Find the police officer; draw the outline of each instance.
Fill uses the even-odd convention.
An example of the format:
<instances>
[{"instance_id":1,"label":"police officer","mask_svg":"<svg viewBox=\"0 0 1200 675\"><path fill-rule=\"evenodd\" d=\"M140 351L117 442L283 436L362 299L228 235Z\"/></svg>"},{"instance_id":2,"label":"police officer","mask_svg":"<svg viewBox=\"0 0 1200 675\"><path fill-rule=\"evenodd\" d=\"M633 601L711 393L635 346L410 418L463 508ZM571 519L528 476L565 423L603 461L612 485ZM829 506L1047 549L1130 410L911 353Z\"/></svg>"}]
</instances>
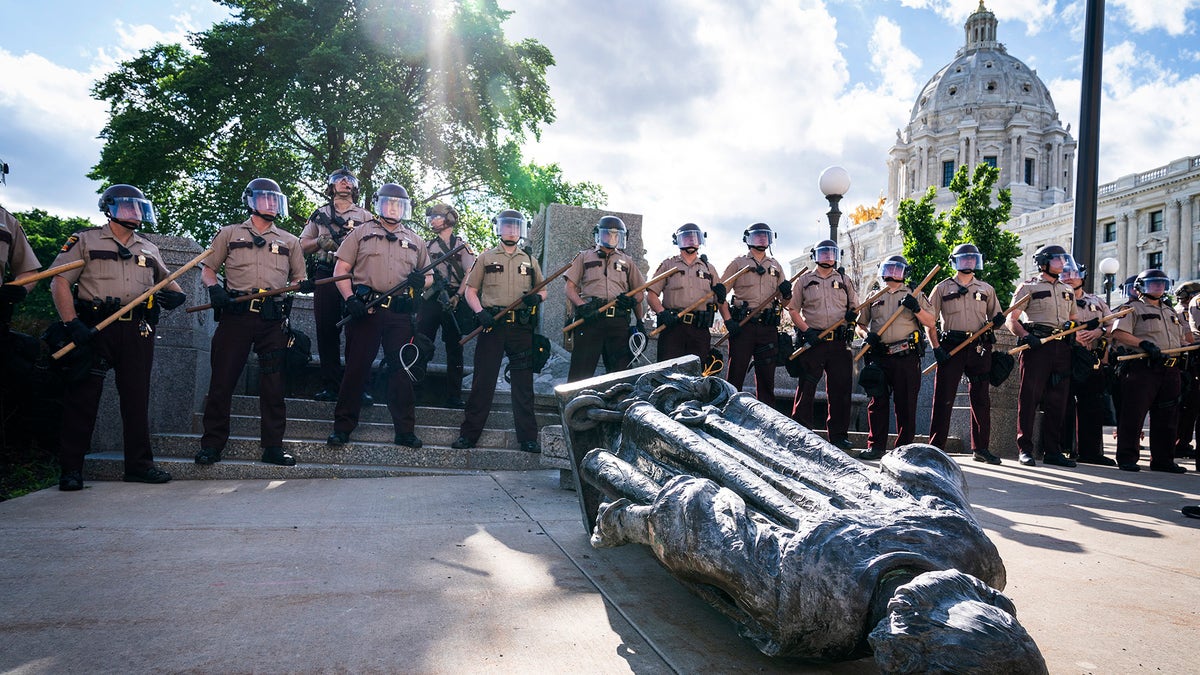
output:
<instances>
[{"instance_id":1,"label":"police officer","mask_svg":"<svg viewBox=\"0 0 1200 675\"><path fill-rule=\"evenodd\" d=\"M19 222L7 210L0 206L0 282L4 282L10 274L14 277L11 282L3 284L0 288L0 340L6 340L15 306L25 298L32 285L28 287L20 283L22 279L32 276L39 268L40 264Z\"/></svg>"},{"instance_id":2,"label":"police officer","mask_svg":"<svg viewBox=\"0 0 1200 675\"><path fill-rule=\"evenodd\" d=\"M331 201L313 212L300 235L300 244L304 253L310 256L310 277L315 281L333 276L337 249L348 234L356 227L372 219L372 215L358 204L360 193L359 182L353 173L343 167L329 175L324 193ZM313 396L319 401L336 401L342 377L341 328L337 326L342 316L342 298L334 284L324 284L313 289L313 310L322 382L322 389ZM370 395L364 391L364 403L371 403Z\"/></svg>"},{"instance_id":3,"label":"police officer","mask_svg":"<svg viewBox=\"0 0 1200 675\"><path fill-rule=\"evenodd\" d=\"M766 252L776 239L769 225L760 222L750 225L742 234L748 249L747 253L734 259L725 270L723 278L727 279L740 269L750 265L751 271L738 277L729 290L734 296L732 303L721 305L720 310L730 337L728 380L740 391L752 358L754 363L756 399L772 407L775 406L774 382L777 360L791 356L778 354L778 330L782 309L792 299L792 283L786 277L780 263ZM778 292L782 302L778 298L743 326L739 322Z\"/></svg>"},{"instance_id":4,"label":"police officer","mask_svg":"<svg viewBox=\"0 0 1200 675\"><path fill-rule=\"evenodd\" d=\"M1021 355L1017 429L1017 442L1020 464L1027 466L1036 466L1033 439L1034 426L1039 406L1044 412L1041 434L1044 463L1065 467L1073 467L1077 464L1062 454L1061 431L1065 414L1071 363L1071 346L1063 340L1045 340L1076 316L1074 290L1059 279L1064 268L1075 264L1072 258L1060 245L1047 245L1038 249L1033 257L1040 273L1018 285L1013 297L1014 303L1027 296L1031 297L1022 312L1013 312L1008 315L1005 325L1018 337L1018 344L1030 346ZM1026 322L1018 321L1018 315L1024 313Z\"/></svg>"},{"instance_id":5,"label":"police officer","mask_svg":"<svg viewBox=\"0 0 1200 675\"><path fill-rule=\"evenodd\" d=\"M394 444L416 449L424 444L415 434L415 405L412 379L404 366L416 363L420 356L414 343L416 299L421 291L432 279L432 272L421 272L430 262L425 242L402 222L411 217L411 202L405 188L392 182L379 187L373 198L377 217L354 229L338 249L334 275L352 274L352 278L338 281L336 285L344 300L346 315L352 318L347 327L346 367L334 412L334 429L326 441L329 446L344 445L358 424L363 392L376 354L382 344L388 376L388 408L394 424ZM392 296L386 293L406 281L408 286ZM370 309L365 305L382 297L382 302Z\"/></svg>"},{"instance_id":6,"label":"police officer","mask_svg":"<svg viewBox=\"0 0 1200 675\"><path fill-rule=\"evenodd\" d=\"M812 428L817 385L823 374L826 378L828 419L827 428L830 442L845 451L853 447L848 438L851 402L853 360L848 346L853 335L851 327L857 319L855 309L859 302L854 284L837 265L841 252L835 242L824 239L809 251L816 268L800 276L795 286L789 309L799 338L812 346L799 357L801 370L793 407L793 417L806 427ZM818 336L827 329L842 320L848 322L823 338Z\"/></svg>"},{"instance_id":7,"label":"police officer","mask_svg":"<svg viewBox=\"0 0 1200 675\"><path fill-rule=\"evenodd\" d=\"M1119 369L1122 394L1122 406L1118 413L1116 462L1121 471L1138 471L1140 434L1148 412L1150 419L1150 470L1184 474L1187 470L1173 462L1178 428L1178 399L1180 395L1183 360L1179 356L1162 354L1163 350L1174 349L1191 342L1191 336L1181 331L1182 322L1178 314L1163 301L1173 282L1161 269L1148 269L1138 275L1135 284L1140 296L1128 303L1135 311L1116 320L1111 332L1112 339L1127 353L1146 353L1146 358L1122 362Z\"/></svg>"},{"instance_id":8,"label":"police officer","mask_svg":"<svg viewBox=\"0 0 1200 675\"><path fill-rule=\"evenodd\" d=\"M989 451L990 437L990 403L989 376L992 365L992 346L996 341L993 333L989 331L951 357L950 352L988 322L997 327L1003 325L1005 317L999 310L999 304L994 287L975 276L984 266L983 255L973 243L963 243L954 249L948 259L957 273L934 287L931 300L933 314L940 320L940 330L928 330L937 364L929 443L945 451L952 413L959 384L963 375L967 377L971 419L970 440L974 460L995 465L1001 464L1001 459Z\"/></svg>"},{"instance_id":9,"label":"police officer","mask_svg":"<svg viewBox=\"0 0 1200 675\"><path fill-rule=\"evenodd\" d=\"M229 436L232 396L251 349L257 354L259 366L260 436L263 462L284 466L295 465L293 456L284 452L282 445L286 423L283 368L287 342L286 325L287 301L272 296L247 302L231 302L235 298L264 290L277 289L305 278L304 261L298 238L275 224L278 218L288 218L287 199L276 181L257 177L243 190L243 201L250 212L247 221L220 228L210 247L213 252L204 262L201 278L208 291L218 323L210 349L211 380L203 415L203 433L195 462L203 466L220 461ZM218 279L217 272L224 265L224 282ZM301 291L312 291L309 284Z\"/></svg>"},{"instance_id":10,"label":"police officer","mask_svg":"<svg viewBox=\"0 0 1200 675\"><path fill-rule=\"evenodd\" d=\"M688 355L695 355L703 362L707 359L711 344L710 330L720 303L724 303L726 290L717 277L716 269L699 250L706 242L706 234L695 223L685 223L672 234L672 241L679 249L679 254L663 260L652 276L657 277L672 269L680 269L681 273L674 274L648 288L647 302L656 315L659 326L665 326L658 339L657 357L660 362ZM710 302L686 314L679 313L710 293L714 296Z\"/></svg>"},{"instance_id":11,"label":"police officer","mask_svg":"<svg viewBox=\"0 0 1200 675\"><path fill-rule=\"evenodd\" d=\"M884 386L870 398L868 405L868 449L859 455L859 459L872 460L881 458L886 453L889 434L889 398L892 398L897 425L896 447L912 443L915 437L916 414L921 375L921 361L924 351L921 327L932 328L935 322L931 304L923 293L914 294L905 283L910 267L903 256L893 255L883 262L879 273L885 290L876 300L866 307L857 320L858 330L869 346L868 361L882 369ZM897 311L901 310L891 325L884 331L883 326Z\"/></svg>"},{"instance_id":12,"label":"police officer","mask_svg":"<svg viewBox=\"0 0 1200 675\"><path fill-rule=\"evenodd\" d=\"M520 241L527 237L527 220L518 210L502 210L492 220L494 232L499 239L498 245L480 254L465 280L464 298L484 330L479 336L475 351L473 380L459 437L450 447L463 449L475 447L489 416L502 359L506 354L509 359L511 394L516 434L521 451L536 453L541 451L537 438L538 432L534 408L533 373L533 339L539 306L546 296L546 290L528 293L543 277L538 263L527 250L519 247ZM521 299L524 304L495 320L494 314Z\"/></svg>"},{"instance_id":13,"label":"police officer","mask_svg":"<svg viewBox=\"0 0 1200 675\"><path fill-rule=\"evenodd\" d=\"M459 342L462 335L455 317L455 310L462 297L461 285L476 256L469 248L463 248L433 270L433 283L425 293L418 311L418 331L432 341L440 328L446 352L447 370L447 390L443 401L447 407L462 409L463 349ZM448 204L438 203L426 209L426 222L436 236L426 242L429 257L434 260L446 256L455 246L466 241L454 234L459 217L458 211Z\"/></svg>"},{"instance_id":14,"label":"police officer","mask_svg":"<svg viewBox=\"0 0 1200 675\"><path fill-rule=\"evenodd\" d=\"M157 224L152 204L138 188L120 183L107 188L99 199L99 209L108 218L105 225L76 232L68 238L54 262L54 267L83 259L85 265L52 278L50 286L53 301L68 334L80 353L74 357L89 360L91 366L83 380L69 384L63 396L64 414L60 437L60 491L75 491L83 488L83 460L90 446L107 369L114 369L120 401L124 447L124 481L159 484L171 481L171 475L155 466L150 443L148 408L154 345L153 332L160 308L174 309L187 299L175 281L98 332L94 327L169 275L157 246L137 233L138 228Z\"/></svg>"},{"instance_id":15,"label":"police officer","mask_svg":"<svg viewBox=\"0 0 1200 675\"><path fill-rule=\"evenodd\" d=\"M1074 342L1071 346L1072 363L1062 437L1066 447L1073 441L1076 462L1115 467L1116 461L1103 455L1103 430L1106 381L1100 362L1107 352L1108 341L1105 328L1100 324L1100 320L1111 312L1104 300L1095 294L1085 292L1084 285L1087 273L1086 266L1071 265L1063 269L1060 279L1073 289L1073 295L1076 306L1075 321L1087 326L1073 335Z\"/></svg>"},{"instance_id":16,"label":"police officer","mask_svg":"<svg viewBox=\"0 0 1200 675\"><path fill-rule=\"evenodd\" d=\"M640 286L646 281L632 258L623 250L627 240L626 224L617 216L603 216L593 228L595 247L577 254L565 275L567 300L574 306L575 316L584 320L574 331L568 381L575 381L593 376L597 365L603 356L606 372L612 373L627 368L632 358L628 343L631 331L645 333L642 324L643 309L640 292L635 298L624 294ZM617 303L600 314L597 309L615 299ZM635 316L635 323L631 330L629 318L631 313Z\"/></svg>"},{"instance_id":17,"label":"police officer","mask_svg":"<svg viewBox=\"0 0 1200 675\"><path fill-rule=\"evenodd\" d=\"M1180 410L1179 429L1175 453L1175 457L1197 457L1196 451L1192 443L1194 438L1200 436L1200 356L1189 354L1186 359L1187 365L1183 377L1190 381L1190 386L1185 388ZM1200 337L1200 281L1190 281L1179 285L1176 292L1183 328L1191 333L1191 339L1194 344Z\"/></svg>"}]
</instances>

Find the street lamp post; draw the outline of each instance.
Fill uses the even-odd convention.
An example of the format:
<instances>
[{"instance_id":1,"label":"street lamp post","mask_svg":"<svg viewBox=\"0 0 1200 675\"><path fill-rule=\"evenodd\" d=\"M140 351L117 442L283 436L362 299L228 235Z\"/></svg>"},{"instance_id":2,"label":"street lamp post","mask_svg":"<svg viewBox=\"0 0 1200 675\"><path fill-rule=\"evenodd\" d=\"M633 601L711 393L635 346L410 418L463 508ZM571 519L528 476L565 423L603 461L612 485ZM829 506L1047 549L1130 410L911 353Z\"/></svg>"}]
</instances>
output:
<instances>
[{"instance_id":1,"label":"street lamp post","mask_svg":"<svg viewBox=\"0 0 1200 675\"><path fill-rule=\"evenodd\" d=\"M1119 260L1109 257L1101 260L1098 266L1100 271L1104 276L1104 288L1106 295L1106 304L1111 307L1111 292L1115 282L1115 276L1120 268Z\"/></svg>"},{"instance_id":2,"label":"street lamp post","mask_svg":"<svg viewBox=\"0 0 1200 675\"><path fill-rule=\"evenodd\" d=\"M840 166L832 166L825 169L821 174L819 180L819 188L828 201L831 208L826 214L829 222L830 232L829 240L838 243L838 223L840 219L841 212L837 206L850 187L850 178L848 172Z\"/></svg>"}]
</instances>

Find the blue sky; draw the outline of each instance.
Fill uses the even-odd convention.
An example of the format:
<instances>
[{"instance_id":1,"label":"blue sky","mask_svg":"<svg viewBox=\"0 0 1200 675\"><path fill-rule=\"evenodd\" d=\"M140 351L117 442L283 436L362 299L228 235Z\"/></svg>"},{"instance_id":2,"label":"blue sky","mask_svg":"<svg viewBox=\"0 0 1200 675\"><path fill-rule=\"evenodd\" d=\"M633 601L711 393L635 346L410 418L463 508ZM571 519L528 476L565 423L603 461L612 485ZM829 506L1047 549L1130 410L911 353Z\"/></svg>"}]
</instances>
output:
<instances>
[{"instance_id":1,"label":"blue sky","mask_svg":"<svg viewBox=\"0 0 1200 675\"><path fill-rule=\"evenodd\" d=\"M817 175L828 165L842 164L853 179L842 210L873 201L886 186L886 156L898 128L906 124L917 92L963 43L963 23L979 0L606 0L498 0L514 13L505 26L511 39L535 37L550 47L558 62L548 75L559 118L527 152L540 163L559 162L570 179L599 181L609 192L611 209L644 214L650 262L671 253L670 232L689 220L706 228L713 257L721 260L742 249L740 231L751 222L766 221L782 233L775 253L782 259L798 256L823 234L826 205L816 188ZM37 206L62 215L95 216L96 185L84 177L98 158L105 106L89 98L87 89L116 62L159 40L176 41L226 15L224 7L208 0L48 0L38 3L0 0L0 156L12 166L8 185L0 187L0 203L15 211ZM1107 0L1099 179L1103 182L1200 153L1200 125L1185 122L1200 106L1200 0ZM999 37L1010 53L1035 69L1050 89L1062 120L1077 134L1084 1L994 0L986 4L1000 19Z\"/></svg>"}]
</instances>

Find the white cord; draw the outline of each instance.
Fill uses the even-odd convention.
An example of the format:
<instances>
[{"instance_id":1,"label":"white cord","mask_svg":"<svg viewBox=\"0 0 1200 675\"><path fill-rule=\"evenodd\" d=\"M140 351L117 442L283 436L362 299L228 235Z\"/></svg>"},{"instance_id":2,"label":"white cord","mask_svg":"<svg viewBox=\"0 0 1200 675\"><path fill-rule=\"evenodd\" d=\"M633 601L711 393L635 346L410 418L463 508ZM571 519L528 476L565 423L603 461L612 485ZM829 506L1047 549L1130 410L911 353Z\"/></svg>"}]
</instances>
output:
<instances>
[{"instance_id":1,"label":"white cord","mask_svg":"<svg viewBox=\"0 0 1200 675\"><path fill-rule=\"evenodd\" d=\"M642 332L635 332L630 335L628 342L629 349L632 354L631 365L640 359L647 364L651 364L648 358L644 356L644 352L647 346L648 342L646 334Z\"/></svg>"},{"instance_id":2,"label":"white cord","mask_svg":"<svg viewBox=\"0 0 1200 675\"><path fill-rule=\"evenodd\" d=\"M411 381L417 382L417 378L412 374L411 367L417 363L420 358L420 349L411 341L402 345L398 353L401 366ZM406 351L412 354L412 358L406 360L405 355Z\"/></svg>"}]
</instances>

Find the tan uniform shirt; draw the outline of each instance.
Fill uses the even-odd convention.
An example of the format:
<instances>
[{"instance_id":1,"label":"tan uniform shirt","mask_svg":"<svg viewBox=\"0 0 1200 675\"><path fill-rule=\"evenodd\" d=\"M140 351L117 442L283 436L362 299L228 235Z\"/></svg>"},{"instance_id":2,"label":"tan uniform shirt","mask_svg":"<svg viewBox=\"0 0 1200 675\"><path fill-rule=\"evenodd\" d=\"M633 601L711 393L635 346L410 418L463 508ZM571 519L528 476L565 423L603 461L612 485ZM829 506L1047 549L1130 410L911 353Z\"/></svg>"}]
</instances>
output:
<instances>
[{"instance_id":1,"label":"tan uniform shirt","mask_svg":"<svg viewBox=\"0 0 1200 675\"><path fill-rule=\"evenodd\" d=\"M517 301L543 279L542 273L536 260L519 248L512 254L506 253L500 245L480 254L467 276L466 284L476 289L482 307L505 307Z\"/></svg>"},{"instance_id":2,"label":"tan uniform shirt","mask_svg":"<svg viewBox=\"0 0 1200 675\"><path fill-rule=\"evenodd\" d=\"M226 285L229 290L243 292L253 292L257 289L276 289L305 278L305 267L298 237L273 225L260 235L249 219L239 224L225 226L218 232L211 245L213 253L201 263L213 270L218 270L224 264ZM265 242L262 246L255 245L255 235Z\"/></svg>"},{"instance_id":3,"label":"tan uniform shirt","mask_svg":"<svg viewBox=\"0 0 1200 675\"><path fill-rule=\"evenodd\" d=\"M301 233L301 238L307 238L316 239L323 235L342 237L357 226L366 223L374 218L370 212L357 205L353 205L345 211L336 211L331 203L317 209L310 217ZM313 254L316 259L330 265L334 263L336 251L328 251L318 248ZM329 217L328 225L322 225L317 222L318 214ZM333 214L341 217L344 222L344 226L338 226L332 219Z\"/></svg>"},{"instance_id":4,"label":"tan uniform shirt","mask_svg":"<svg viewBox=\"0 0 1200 675\"><path fill-rule=\"evenodd\" d=\"M728 290L734 298L729 301L731 306L735 303L740 304L745 303L752 309L763 303L777 291L780 283L786 279L781 265L773 257L765 256L761 262L756 261L749 253L736 258L726 267L721 279L728 278L744 267L750 266L751 270L739 276ZM761 275L756 272L759 267L766 271Z\"/></svg>"},{"instance_id":5,"label":"tan uniform shirt","mask_svg":"<svg viewBox=\"0 0 1200 675\"><path fill-rule=\"evenodd\" d=\"M859 300L853 281L848 277L835 271L828 277L822 277L815 271L809 271L800 276L793 289L793 297L789 306L797 310L809 327L822 331L843 319L847 310L857 308Z\"/></svg>"},{"instance_id":6,"label":"tan uniform shirt","mask_svg":"<svg viewBox=\"0 0 1200 675\"><path fill-rule=\"evenodd\" d=\"M1026 318L1026 323L1039 325L1050 330L1059 330L1065 322L1071 319L1075 309L1073 288L1060 281L1046 281L1040 275L1022 282L1017 288L1013 297L1013 303L1028 295L1032 298L1024 305L1023 312Z\"/></svg>"},{"instance_id":7,"label":"tan uniform shirt","mask_svg":"<svg viewBox=\"0 0 1200 675\"><path fill-rule=\"evenodd\" d=\"M107 224L101 227L84 230L71 235L61 249L53 264L57 266L80 260L85 262L84 266L59 275L70 284L78 284L76 296L80 301L105 300L110 297L119 299L122 305L131 301L170 274L161 261L161 254L155 245L134 232L127 246L121 246ZM127 258L123 259L120 252L124 248L127 252Z\"/></svg>"},{"instance_id":8,"label":"tan uniform shirt","mask_svg":"<svg viewBox=\"0 0 1200 675\"><path fill-rule=\"evenodd\" d=\"M466 275L476 260L476 256L469 246L456 253L443 263L433 269L447 280L451 292L461 292L461 287ZM461 242L466 242L460 237L453 235L450 246L444 247L441 237L436 237L426 242L428 255L431 262L442 257Z\"/></svg>"},{"instance_id":9,"label":"tan uniform shirt","mask_svg":"<svg viewBox=\"0 0 1200 675\"><path fill-rule=\"evenodd\" d=\"M337 250L337 258L352 266L352 284L365 285L380 293L387 292L402 282L409 273L425 267L431 262L425 243L416 233L404 226L399 226L394 230L389 230L380 220L372 220L352 230Z\"/></svg>"},{"instance_id":10,"label":"tan uniform shirt","mask_svg":"<svg viewBox=\"0 0 1200 675\"><path fill-rule=\"evenodd\" d=\"M1139 340L1150 340L1162 350L1182 347L1182 335L1180 329L1182 322L1177 312L1172 308L1160 302L1158 307L1153 307L1139 298L1128 302L1126 306L1133 307L1134 311L1114 321L1114 330L1122 330L1131 334ZM1145 350L1135 347L1134 351L1140 352Z\"/></svg>"},{"instance_id":11,"label":"tan uniform shirt","mask_svg":"<svg viewBox=\"0 0 1200 675\"><path fill-rule=\"evenodd\" d=\"M884 291L882 295L864 309L858 319L858 324L871 332L879 334L884 345L909 340L914 332L920 332L922 327L913 312L902 308L901 302L905 296L913 293L905 284L896 289ZM932 312L932 304L923 292L915 294L922 309ZM899 308L901 310L896 319L881 335L879 332L883 325Z\"/></svg>"},{"instance_id":12,"label":"tan uniform shirt","mask_svg":"<svg viewBox=\"0 0 1200 675\"><path fill-rule=\"evenodd\" d=\"M1110 314L1110 310L1104 300L1097 295L1085 292L1082 296L1076 299L1075 321L1084 323L1093 319L1100 319ZM1078 331L1074 337L1084 347L1090 349L1095 346L1090 343L1084 343ZM1105 329L1102 324L1101 329Z\"/></svg>"},{"instance_id":13,"label":"tan uniform shirt","mask_svg":"<svg viewBox=\"0 0 1200 675\"><path fill-rule=\"evenodd\" d=\"M586 300L590 298L600 298L606 301L615 299L617 295L625 293L645 283L645 278L630 256L622 251L615 251L602 258L596 249L581 252L574 258L566 274L566 278L576 285L579 290L579 295Z\"/></svg>"},{"instance_id":14,"label":"tan uniform shirt","mask_svg":"<svg viewBox=\"0 0 1200 675\"><path fill-rule=\"evenodd\" d=\"M651 277L656 277L672 269L683 270L653 285L648 290L661 295L661 301L666 309L682 310L703 298L711 292L711 287L718 281L715 267L709 262L697 256L691 265L687 264L679 254L663 261Z\"/></svg>"},{"instance_id":15,"label":"tan uniform shirt","mask_svg":"<svg viewBox=\"0 0 1200 675\"><path fill-rule=\"evenodd\" d=\"M1187 309L1187 317L1194 339L1200 339L1200 295L1198 295L1189 302Z\"/></svg>"},{"instance_id":16,"label":"tan uniform shirt","mask_svg":"<svg viewBox=\"0 0 1200 675\"><path fill-rule=\"evenodd\" d=\"M952 277L937 284L932 291L931 304L933 314L940 319L942 331L959 331L972 333L980 329L1000 311L998 300L994 288L989 284L974 277L968 285L962 286ZM960 289L965 289L967 293L961 293Z\"/></svg>"},{"instance_id":17,"label":"tan uniform shirt","mask_svg":"<svg viewBox=\"0 0 1200 675\"><path fill-rule=\"evenodd\" d=\"M4 208L0 206L0 281L4 280L9 271L14 276L39 269L40 264L19 222Z\"/></svg>"}]
</instances>

